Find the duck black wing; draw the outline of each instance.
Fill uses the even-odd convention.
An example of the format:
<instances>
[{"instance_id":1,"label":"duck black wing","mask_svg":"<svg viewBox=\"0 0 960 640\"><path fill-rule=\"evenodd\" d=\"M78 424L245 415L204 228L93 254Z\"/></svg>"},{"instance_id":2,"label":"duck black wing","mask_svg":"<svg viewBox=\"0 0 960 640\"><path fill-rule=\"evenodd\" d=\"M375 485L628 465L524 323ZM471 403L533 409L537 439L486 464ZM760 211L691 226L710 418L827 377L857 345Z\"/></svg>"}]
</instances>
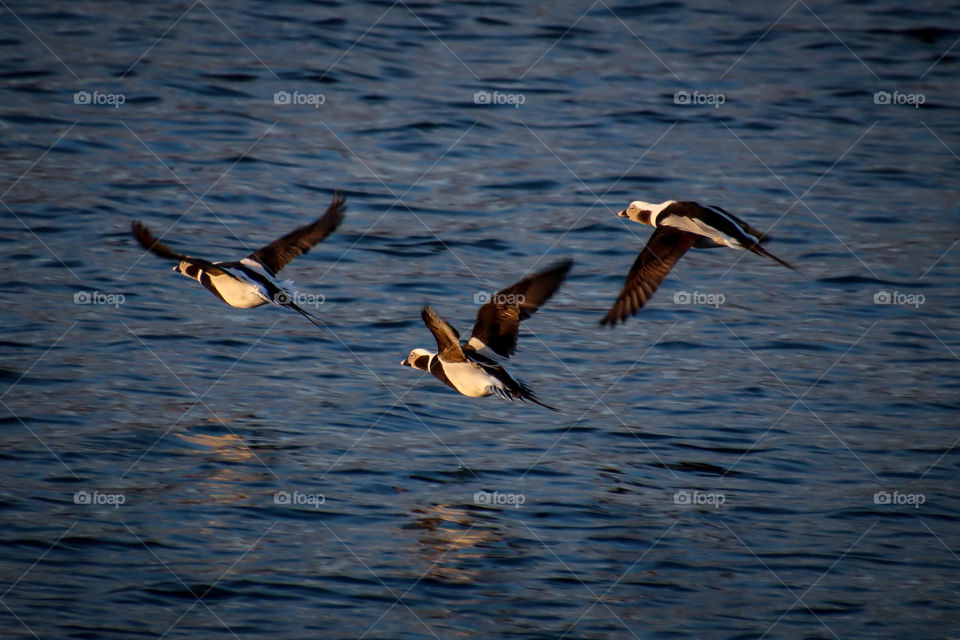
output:
<instances>
[{"instance_id":1,"label":"duck black wing","mask_svg":"<svg viewBox=\"0 0 960 640\"><path fill-rule=\"evenodd\" d=\"M649 300L678 261L697 241L700 236L688 232L662 227L658 227L651 236L629 271L622 289L614 304L601 321L602 325L615 325L633 315Z\"/></svg>"},{"instance_id":2,"label":"duck black wing","mask_svg":"<svg viewBox=\"0 0 960 640\"><path fill-rule=\"evenodd\" d=\"M428 304L423 310L421 316L424 323L434 336L436 340L438 349L437 355L444 362L469 362L460 345L460 336L456 329L436 313Z\"/></svg>"},{"instance_id":3,"label":"duck black wing","mask_svg":"<svg viewBox=\"0 0 960 640\"><path fill-rule=\"evenodd\" d=\"M464 348L469 351L480 352L486 347L502 358L508 358L515 353L519 328L519 323L533 315L556 291L565 278L573 264L573 260L566 260L556 265L518 282L498 292L479 309L470 339Z\"/></svg>"},{"instance_id":4,"label":"duck black wing","mask_svg":"<svg viewBox=\"0 0 960 640\"><path fill-rule=\"evenodd\" d=\"M254 252L248 256L263 265L271 275L276 275L290 262L295 258L303 254L308 253L310 249L331 234L341 224L346 208L346 202L343 196L336 192L332 201L323 215L313 223L300 227Z\"/></svg>"},{"instance_id":5,"label":"duck black wing","mask_svg":"<svg viewBox=\"0 0 960 640\"><path fill-rule=\"evenodd\" d=\"M194 260L186 255L178 252L165 245L155 238L149 228L139 221L133 221L131 228L132 234L141 246L155 254L163 258L174 260Z\"/></svg>"}]
</instances>

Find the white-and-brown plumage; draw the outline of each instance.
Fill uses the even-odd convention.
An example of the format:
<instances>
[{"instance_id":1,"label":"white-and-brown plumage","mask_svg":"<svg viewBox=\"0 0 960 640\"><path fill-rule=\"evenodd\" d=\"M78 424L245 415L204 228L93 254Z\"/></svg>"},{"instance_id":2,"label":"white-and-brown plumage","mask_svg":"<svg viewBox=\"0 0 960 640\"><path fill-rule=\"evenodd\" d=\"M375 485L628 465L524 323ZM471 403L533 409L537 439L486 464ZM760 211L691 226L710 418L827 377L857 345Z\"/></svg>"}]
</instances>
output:
<instances>
[{"instance_id":1,"label":"white-and-brown plumage","mask_svg":"<svg viewBox=\"0 0 960 640\"><path fill-rule=\"evenodd\" d=\"M719 207L700 205L694 202L680 202L669 200L659 204L652 204L637 200L617 215L656 228L630 269L618 298L601 321L602 325L614 325L635 314L649 300L678 261L689 249L724 246L765 256L791 269L795 268L767 251L761 244L765 236L747 223Z\"/></svg>"},{"instance_id":2,"label":"white-and-brown plumage","mask_svg":"<svg viewBox=\"0 0 960 640\"><path fill-rule=\"evenodd\" d=\"M502 363L515 353L520 323L530 317L553 295L565 278L573 263L568 260L520 281L496 293L480 307L469 341L462 342L456 329L441 317L428 305L423 309L421 317L436 339L437 353L420 348L413 350L401 364L429 372L441 381L460 393L469 397L481 397L496 395L508 399L522 399L556 410L538 399L530 387L507 372Z\"/></svg>"},{"instance_id":3,"label":"white-and-brown plumage","mask_svg":"<svg viewBox=\"0 0 960 640\"><path fill-rule=\"evenodd\" d=\"M155 238L149 229L139 221L132 222L132 233L141 246L162 258L179 261L173 270L198 282L225 303L233 307L246 309L258 307L268 303L293 310L303 315L317 326L321 326L319 319L298 306L290 281L278 281L276 275L295 258L306 253L333 232L342 221L346 208L345 199L336 192L333 199L323 215L315 221L296 229L238 261L214 262L189 256L172 249Z\"/></svg>"}]
</instances>

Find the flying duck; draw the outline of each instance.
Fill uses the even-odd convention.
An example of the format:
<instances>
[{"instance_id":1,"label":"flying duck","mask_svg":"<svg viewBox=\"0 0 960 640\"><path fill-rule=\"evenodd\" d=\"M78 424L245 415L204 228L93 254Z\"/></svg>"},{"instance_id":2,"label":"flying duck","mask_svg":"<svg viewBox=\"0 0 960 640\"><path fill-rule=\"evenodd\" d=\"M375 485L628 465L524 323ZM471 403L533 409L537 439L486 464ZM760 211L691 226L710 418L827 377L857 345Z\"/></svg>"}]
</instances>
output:
<instances>
[{"instance_id":1,"label":"flying duck","mask_svg":"<svg viewBox=\"0 0 960 640\"><path fill-rule=\"evenodd\" d=\"M437 314L429 305L424 307L421 317L437 341L437 354L421 348L414 349L401 364L428 372L458 392L469 397L483 397L495 394L506 399L518 399L530 401L552 410L557 410L538 399L530 387L507 372L501 363L515 353L520 323L530 317L553 295L565 278L572 265L573 260L568 260L520 281L492 295L480 308L469 340L461 343L458 331Z\"/></svg>"},{"instance_id":2,"label":"flying duck","mask_svg":"<svg viewBox=\"0 0 960 640\"><path fill-rule=\"evenodd\" d=\"M795 268L766 250L760 243L766 236L732 214L717 206L703 206L694 202L680 202L669 200L659 204L652 204L637 200L616 215L656 228L630 270L618 298L601 321L602 325L614 325L635 314L651 297L677 262L691 247L702 248L724 246L765 256L791 269Z\"/></svg>"},{"instance_id":3,"label":"flying duck","mask_svg":"<svg viewBox=\"0 0 960 640\"><path fill-rule=\"evenodd\" d=\"M226 304L236 308L249 309L269 303L296 311L319 327L319 319L298 306L296 292L291 290L292 281L278 281L275 276L293 259L307 252L333 232L341 222L346 208L345 199L336 192L324 215L312 223L298 228L238 261L226 262L213 262L179 253L158 241L146 226L137 220L132 223L132 233L140 245L162 258L180 261L172 270L197 281Z\"/></svg>"}]
</instances>

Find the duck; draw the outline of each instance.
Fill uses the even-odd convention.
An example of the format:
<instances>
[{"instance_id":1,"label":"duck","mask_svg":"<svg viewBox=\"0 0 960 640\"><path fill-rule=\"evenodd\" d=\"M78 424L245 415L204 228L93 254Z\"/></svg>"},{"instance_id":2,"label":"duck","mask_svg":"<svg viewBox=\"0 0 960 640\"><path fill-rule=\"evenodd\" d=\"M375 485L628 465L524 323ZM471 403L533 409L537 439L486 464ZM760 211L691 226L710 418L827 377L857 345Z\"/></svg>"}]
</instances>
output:
<instances>
[{"instance_id":1,"label":"duck","mask_svg":"<svg viewBox=\"0 0 960 640\"><path fill-rule=\"evenodd\" d=\"M343 220L346 209L346 200L339 192L335 192L333 199L323 215L312 223L297 228L238 261L216 262L183 254L160 242L140 220L132 222L131 231L134 237L143 248L162 258L178 261L173 271L196 281L227 305L241 309L250 309L270 304L297 312L305 317L316 326L322 328L322 320L300 306L310 298L322 303L322 297L308 296L298 293L290 280L279 281L276 275L295 258L306 253L336 230Z\"/></svg>"},{"instance_id":2,"label":"duck","mask_svg":"<svg viewBox=\"0 0 960 640\"><path fill-rule=\"evenodd\" d=\"M520 323L530 318L554 294L565 279L573 264L573 260L566 260L517 282L491 295L481 292L473 297L481 303L469 340L461 341L459 332L428 304L422 309L421 318L436 340L437 346L436 353L424 348L414 348L401 365L428 372L443 383L465 396L476 398L496 395L503 399L528 401L557 412L557 409L539 399L530 386L508 372L503 364L516 352Z\"/></svg>"},{"instance_id":3,"label":"duck","mask_svg":"<svg viewBox=\"0 0 960 640\"><path fill-rule=\"evenodd\" d=\"M634 222L654 227L654 232L628 272L622 289L613 305L601 321L602 325L613 326L636 314L652 296L682 256L691 248L727 247L767 257L796 272L796 268L767 250L760 244L767 237L746 222L718 206L704 206L694 202L681 202L670 200L657 204L635 200L616 215Z\"/></svg>"}]
</instances>

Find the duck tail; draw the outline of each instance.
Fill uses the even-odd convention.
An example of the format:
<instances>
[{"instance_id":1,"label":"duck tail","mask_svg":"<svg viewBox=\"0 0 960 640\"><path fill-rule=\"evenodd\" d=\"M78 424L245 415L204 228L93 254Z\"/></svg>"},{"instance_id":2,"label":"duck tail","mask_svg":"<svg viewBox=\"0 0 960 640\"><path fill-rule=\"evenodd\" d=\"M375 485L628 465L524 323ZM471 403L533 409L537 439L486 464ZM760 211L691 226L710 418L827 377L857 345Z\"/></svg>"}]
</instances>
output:
<instances>
[{"instance_id":1,"label":"duck tail","mask_svg":"<svg viewBox=\"0 0 960 640\"><path fill-rule=\"evenodd\" d=\"M758 242L748 248L752 252L758 255L764 256L769 258L794 271L798 270L787 262L774 255L762 247Z\"/></svg>"}]
</instances>

